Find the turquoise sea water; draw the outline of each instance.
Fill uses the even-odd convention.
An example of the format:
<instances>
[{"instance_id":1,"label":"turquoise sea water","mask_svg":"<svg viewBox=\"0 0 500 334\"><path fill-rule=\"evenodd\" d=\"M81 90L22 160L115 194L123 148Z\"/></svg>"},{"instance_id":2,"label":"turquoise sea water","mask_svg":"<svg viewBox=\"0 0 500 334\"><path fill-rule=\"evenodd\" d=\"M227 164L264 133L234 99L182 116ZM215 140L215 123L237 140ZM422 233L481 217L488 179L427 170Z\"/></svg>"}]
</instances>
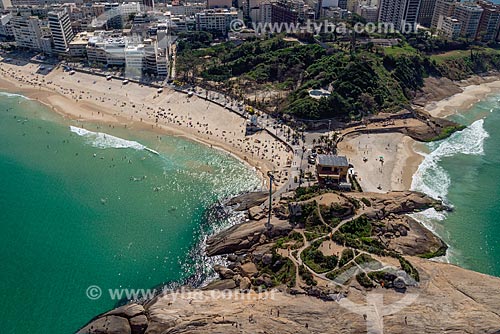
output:
<instances>
[{"instance_id":1,"label":"turquoise sea water","mask_svg":"<svg viewBox=\"0 0 500 334\"><path fill-rule=\"evenodd\" d=\"M72 122L52 113L39 104L19 96L0 93L0 252L2 260L0 281L2 333L72 333L96 315L113 307L118 302L106 296L106 289L123 288L145 289L185 280L199 283L210 274L202 257L202 240L212 231L230 223L227 219L208 214L208 208L221 199L260 186L260 181L252 169L225 153L193 142L171 137L162 137L143 131L133 131ZM102 288L103 294L99 300L87 299L86 290L91 284ZM160 156L144 151L142 144L159 152Z\"/></svg>"},{"instance_id":2,"label":"turquoise sea water","mask_svg":"<svg viewBox=\"0 0 500 334\"><path fill-rule=\"evenodd\" d=\"M430 209L414 216L435 231L446 241L450 248L445 260L473 270L500 277L500 205L500 152L498 148L500 143L500 94L492 95L475 105L471 109L452 116L450 118L469 127L464 130L454 134L446 140L429 144L424 149L426 156L414 177L412 185L414 189L422 191L436 198L441 198L453 207L453 211L448 213L439 213Z\"/></svg>"}]
</instances>

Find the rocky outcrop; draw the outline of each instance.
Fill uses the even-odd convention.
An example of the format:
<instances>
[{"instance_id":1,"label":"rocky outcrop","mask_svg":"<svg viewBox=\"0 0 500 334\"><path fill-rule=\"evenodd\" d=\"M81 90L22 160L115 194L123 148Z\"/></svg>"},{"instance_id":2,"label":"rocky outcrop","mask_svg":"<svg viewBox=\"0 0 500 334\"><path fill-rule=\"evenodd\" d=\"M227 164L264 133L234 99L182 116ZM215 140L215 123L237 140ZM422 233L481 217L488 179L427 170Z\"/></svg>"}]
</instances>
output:
<instances>
[{"instance_id":1,"label":"rocky outcrop","mask_svg":"<svg viewBox=\"0 0 500 334\"><path fill-rule=\"evenodd\" d=\"M95 334L130 334L132 333L129 321L125 318L117 316L105 316L92 322L80 330L78 334L90 333Z\"/></svg>"},{"instance_id":2,"label":"rocky outcrop","mask_svg":"<svg viewBox=\"0 0 500 334\"><path fill-rule=\"evenodd\" d=\"M424 85L417 94L417 96L411 101L415 104L423 107L429 104L430 101L440 101L446 98L450 97L463 91L456 82L444 77L439 78L435 77L429 77L424 79Z\"/></svg>"},{"instance_id":3,"label":"rocky outcrop","mask_svg":"<svg viewBox=\"0 0 500 334\"><path fill-rule=\"evenodd\" d=\"M381 193L351 193L348 195L359 200L366 199L370 202L370 206L365 208L367 217L374 219L383 219L392 214L405 214L434 207L439 210L444 209L439 201L437 201L421 193L409 191L403 191L399 192L390 192L385 194Z\"/></svg>"},{"instance_id":4,"label":"rocky outcrop","mask_svg":"<svg viewBox=\"0 0 500 334\"><path fill-rule=\"evenodd\" d=\"M249 250L253 247L264 243L269 238L273 238L286 235L292 230L292 227L288 221L275 219L271 221L272 228L269 230L265 227L266 219L255 221L251 221L235 225L211 238L207 242L207 255L209 256L229 254L245 250Z\"/></svg>"},{"instance_id":5,"label":"rocky outcrop","mask_svg":"<svg viewBox=\"0 0 500 334\"><path fill-rule=\"evenodd\" d=\"M381 232L381 237L386 243L388 248L396 251L402 254L413 256L419 256L432 257L445 255L448 246L438 237L412 218L407 216L392 219L387 225L387 229Z\"/></svg>"},{"instance_id":6,"label":"rocky outcrop","mask_svg":"<svg viewBox=\"0 0 500 334\"><path fill-rule=\"evenodd\" d=\"M199 292L196 298L187 294L179 294L175 296L168 294L162 296L146 308L149 318L146 334L175 333L362 333L367 333L367 325L377 329L377 322L383 324L383 333L497 333L500 329L500 279L466 270L455 266L416 258L410 258L422 274L419 287L411 287L404 294L379 287L368 292L353 288L348 291L347 298L337 301L321 301L314 297L303 295L293 295L282 292L264 294L235 292L231 295L214 293L210 291ZM372 298L376 294L384 306L378 310L386 315L371 322L374 309L367 306L367 298ZM90 324L93 329L88 333L119 333L100 330L106 318L101 318ZM126 327L123 333L129 333Z\"/></svg>"},{"instance_id":7,"label":"rocky outcrop","mask_svg":"<svg viewBox=\"0 0 500 334\"><path fill-rule=\"evenodd\" d=\"M145 308L141 305L132 303L117 308L104 314L93 321L77 332L79 334L91 333L96 334L142 334L146 331L149 321L145 314Z\"/></svg>"},{"instance_id":8,"label":"rocky outcrop","mask_svg":"<svg viewBox=\"0 0 500 334\"><path fill-rule=\"evenodd\" d=\"M258 293L251 287L274 287L276 278L269 269L283 263L273 247L278 237L288 235L293 228L288 221L273 217L271 229L265 227L266 219L255 220L236 225L208 240L208 255L227 254L228 266L214 266L219 278L198 291L167 293L156 297L143 306L136 304L125 305L99 316L77 333L119 333L142 334L187 333L360 333L368 331L380 333L383 325L383 333L496 333L500 331L500 279L466 270L452 265L434 262L416 257L407 258L419 273L420 283L399 290L387 289L380 286L363 289L356 279L351 279L341 288L318 284L305 289L287 288L282 284L281 289ZM374 221L372 237L381 240L388 248L407 255L433 254L446 247L443 242L424 227L404 214L433 207L440 209L440 203L422 194L411 192L396 192L388 194L350 193L339 199L339 203L354 205ZM337 195L324 194L314 199L321 205L334 205L333 209L339 211L343 205L335 205ZM381 304L380 308L372 309L374 295ZM399 260L386 258L387 262L394 261L396 266L400 265Z\"/></svg>"},{"instance_id":9,"label":"rocky outcrop","mask_svg":"<svg viewBox=\"0 0 500 334\"><path fill-rule=\"evenodd\" d=\"M268 192L260 191L262 192L252 192L243 194L235 197L229 200L225 205L232 206L236 206L235 209L237 211L243 211L248 209L254 207L261 205L268 197Z\"/></svg>"}]
</instances>

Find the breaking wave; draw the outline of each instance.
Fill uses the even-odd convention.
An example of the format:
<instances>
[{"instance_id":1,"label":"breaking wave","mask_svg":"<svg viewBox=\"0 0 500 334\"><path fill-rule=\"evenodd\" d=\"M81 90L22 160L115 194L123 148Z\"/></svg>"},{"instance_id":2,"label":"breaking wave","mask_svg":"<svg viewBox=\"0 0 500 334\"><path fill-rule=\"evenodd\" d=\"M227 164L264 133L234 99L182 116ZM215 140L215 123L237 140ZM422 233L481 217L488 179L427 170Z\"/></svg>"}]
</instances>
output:
<instances>
[{"instance_id":1,"label":"breaking wave","mask_svg":"<svg viewBox=\"0 0 500 334\"><path fill-rule=\"evenodd\" d=\"M3 96L11 98L22 98L24 99L29 100L31 99L25 96L20 94L4 92L0 92L0 96Z\"/></svg>"},{"instance_id":2,"label":"breaking wave","mask_svg":"<svg viewBox=\"0 0 500 334\"><path fill-rule=\"evenodd\" d=\"M484 155L484 140L490 136L484 128L484 119L476 121L463 130L455 133L448 138L442 141L430 144L431 153L424 154L425 158L413 176L412 185L412 190L423 192L429 196L434 198L443 200L447 205L452 206L447 200L448 191L451 183L450 177L446 170L439 164L442 158L455 156L460 154L471 155ZM439 212L432 208L421 212L408 215L415 219L438 236L442 236L447 233L442 224L448 215L444 212ZM459 258L454 249L448 248L446 255L438 258L434 258L435 261L448 262L453 258Z\"/></svg>"},{"instance_id":3,"label":"breaking wave","mask_svg":"<svg viewBox=\"0 0 500 334\"><path fill-rule=\"evenodd\" d=\"M455 133L451 136L443 141L436 143L430 145L436 147L430 154L424 154L425 158L418 168L413 177L411 190L421 191L431 197L445 201L451 181L449 176L445 169L438 164L442 158L454 156L459 154L472 155L484 155L484 140L490 136L484 128L484 119L476 121L464 130Z\"/></svg>"},{"instance_id":4,"label":"breaking wave","mask_svg":"<svg viewBox=\"0 0 500 334\"><path fill-rule=\"evenodd\" d=\"M80 136L85 137L92 146L103 149L108 148L130 148L138 150L142 150L146 149L146 146L134 141L127 140L107 134L98 132L94 132L81 128L70 126L71 132L75 133Z\"/></svg>"}]
</instances>

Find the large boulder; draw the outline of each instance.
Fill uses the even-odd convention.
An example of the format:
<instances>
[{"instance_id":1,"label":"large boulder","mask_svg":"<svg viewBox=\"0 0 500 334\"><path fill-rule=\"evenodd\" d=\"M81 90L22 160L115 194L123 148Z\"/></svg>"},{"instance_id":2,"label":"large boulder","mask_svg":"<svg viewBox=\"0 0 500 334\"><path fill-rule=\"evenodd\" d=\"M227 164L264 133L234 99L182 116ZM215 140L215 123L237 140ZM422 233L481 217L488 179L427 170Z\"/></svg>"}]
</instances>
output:
<instances>
[{"instance_id":1,"label":"large boulder","mask_svg":"<svg viewBox=\"0 0 500 334\"><path fill-rule=\"evenodd\" d=\"M129 320L132 333L133 334L143 334L148 326L148 320L146 316L144 315L139 315L134 317Z\"/></svg>"},{"instance_id":2,"label":"large boulder","mask_svg":"<svg viewBox=\"0 0 500 334\"><path fill-rule=\"evenodd\" d=\"M131 328L127 319L122 317L111 315L113 316L105 316L93 321L76 333L79 334L132 334Z\"/></svg>"},{"instance_id":3,"label":"large boulder","mask_svg":"<svg viewBox=\"0 0 500 334\"><path fill-rule=\"evenodd\" d=\"M215 265L214 268L214 269L219 275L221 279L232 279L235 274L236 273L232 270L223 266L219 265Z\"/></svg>"},{"instance_id":4,"label":"large boulder","mask_svg":"<svg viewBox=\"0 0 500 334\"><path fill-rule=\"evenodd\" d=\"M141 305L133 303L132 303L117 308L104 314L105 315L114 315L121 316L126 318L130 318L136 316L140 314L144 314L144 307Z\"/></svg>"},{"instance_id":5,"label":"large boulder","mask_svg":"<svg viewBox=\"0 0 500 334\"><path fill-rule=\"evenodd\" d=\"M243 277L240 282L239 285L239 289L242 290L246 290L250 289L251 285L251 282L249 278L247 277Z\"/></svg>"},{"instance_id":6,"label":"large boulder","mask_svg":"<svg viewBox=\"0 0 500 334\"><path fill-rule=\"evenodd\" d=\"M258 271L257 267L256 266L253 262L248 262L244 264L242 264L239 268L240 273L241 271L242 276L251 277L257 273Z\"/></svg>"}]
</instances>

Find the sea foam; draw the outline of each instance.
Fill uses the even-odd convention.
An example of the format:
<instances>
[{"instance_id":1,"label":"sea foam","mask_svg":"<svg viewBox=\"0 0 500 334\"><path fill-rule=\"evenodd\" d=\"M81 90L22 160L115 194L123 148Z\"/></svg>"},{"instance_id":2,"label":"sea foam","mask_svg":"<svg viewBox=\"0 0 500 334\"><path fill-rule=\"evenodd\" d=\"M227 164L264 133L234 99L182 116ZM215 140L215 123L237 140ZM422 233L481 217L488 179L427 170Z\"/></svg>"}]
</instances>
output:
<instances>
[{"instance_id":1,"label":"sea foam","mask_svg":"<svg viewBox=\"0 0 500 334\"><path fill-rule=\"evenodd\" d=\"M411 188L416 191L420 191L436 199L442 199L445 203L451 181L447 171L438 164L442 158L454 156L459 154L472 155L484 155L484 140L490 136L484 128L484 120L481 119L476 121L464 130L455 133L448 138L440 142L430 144L431 153L424 154L425 158L414 175ZM446 233L443 229L440 223L446 219L447 214L444 212L439 212L432 208L427 210L409 215L437 235L442 235ZM453 262L452 258L459 258L454 249L449 248L445 256L435 258L432 260L443 262Z\"/></svg>"},{"instance_id":2,"label":"sea foam","mask_svg":"<svg viewBox=\"0 0 500 334\"><path fill-rule=\"evenodd\" d=\"M464 130L455 133L448 138L440 142L431 145L431 149L435 148L430 154L424 154L425 158L418 168L413 177L412 184L412 190L420 191L431 197L445 201L451 181L448 174L439 164L442 158L454 156L459 154L472 155L484 155L484 140L490 136L484 128L484 119L476 121Z\"/></svg>"},{"instance_id":3,"label":"sea foam","mask_svg":"<svg viewBox=\"0 0 500 334\"><path fill-rule=\"evenodd\" d=\"M0 96L3 96L11 98L22 98L24 99L29 100L31 99L25 96L20 94L4 92L0 92Z\"/></svg>"},{"instance_id":4,"label":"sea foam","mask_svg":"<svg viewBox=\"0 0 500 334\"><path fill-rule=\"evenodd\" d=\"M75 133L80 136L85 137L92 146L103 149L108 148L130 148L138 150L143 150L147 147L135 141L130 141L117 137L107 134L99 132L94 132L81 128L70 126L71 132Z\"/></svg>"}]
</instances>

